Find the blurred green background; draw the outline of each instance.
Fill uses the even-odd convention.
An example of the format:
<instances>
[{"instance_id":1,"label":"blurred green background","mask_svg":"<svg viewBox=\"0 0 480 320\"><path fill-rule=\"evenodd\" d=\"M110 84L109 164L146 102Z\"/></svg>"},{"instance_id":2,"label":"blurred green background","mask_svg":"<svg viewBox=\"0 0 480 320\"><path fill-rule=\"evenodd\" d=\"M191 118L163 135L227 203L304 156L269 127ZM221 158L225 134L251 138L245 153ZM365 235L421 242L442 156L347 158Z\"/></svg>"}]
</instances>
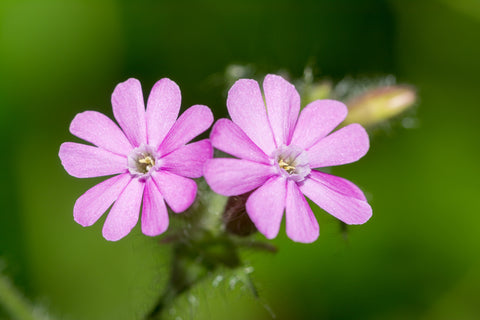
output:
<instances>
[{"instance_id":1,"label":"blurred green background","mask_svg":"<svg viewBox=\"0 0 480 320\"><path fill-rule=\"evenodd\" d=\"M370 153L357 163L333 169L333 173L356 182L367 194L375 215L366 225L350 228L346 241L336 221L320 210L316 210L321 226L321 237L311 245L296 244L287 239L284 231L272 242L280 248L277 255L245 251L244 258L255 270L251 275L259 290L258 299L236 282L235 274L227 272L211 277L179 301L169 314L172 319L271 319L273 314L279 319L480 319L480 200L479 144L480 2L476 0L377 1L373 0L304 1L258 0L227 1L27 0L1 0L0 5L0 113L1 169L0 258L8 275L26 296L58 319L139 319L152 307L168 276L169 248L158 244L158 238L143 237L137 226L132 234L113 244L100 237L103 218L94 227L84 228L74 222L72 215L74 200L101 179L77 179L69 176L61 166L57 154L62 141L77 141L67 130L76 113L90 109L112 116L110 96L116 84L134 76L141 81L146 95L156 80L167 76L178 83L182 91L182 109L198 102L212 107L217 118L226 116L224 70L230 63L251 64L260 72L286 71L294 78L300 78L306 65L313 65L315 77L339 81L345 76L366 77L395 74L399 82L415 85L420 97L415 129L405 129L398 125L372 136ZM9 318L0 310L0 317Z\"/></svg>"}]
</instances>

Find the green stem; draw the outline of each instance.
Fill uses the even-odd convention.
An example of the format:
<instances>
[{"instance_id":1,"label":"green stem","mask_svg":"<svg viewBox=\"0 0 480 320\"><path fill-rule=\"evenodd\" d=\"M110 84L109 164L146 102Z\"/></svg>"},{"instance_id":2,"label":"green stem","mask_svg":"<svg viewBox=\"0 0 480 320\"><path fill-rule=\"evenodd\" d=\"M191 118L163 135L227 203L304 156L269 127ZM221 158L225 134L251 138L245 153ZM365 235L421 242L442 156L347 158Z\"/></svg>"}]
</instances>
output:
<instances>
[{"instance_id":1,"label":"green stem","mask_svg":"<svg viewBox=\"0 0 480 320\"><path fill-rule=\"evenodd\" d=\"M13 285L7 277L0 273L0 303L13 319L18 320L38 320L33 314L33 308Z\"/></svg>"},{"instance_id":2,"label":"green stem","mask_svg":"<svg viewBox=\"0 0 480 320\"><path fill-rule=\"evenodd\" d=\"M201 269L201 273L193 264L193 269L191 262L186 259L182 256L182 252L176 245L173 251L173 258L169 282L162 295L148 315L146 319L153 320L157 320L162 319L162 314L167 308L171 306L175 299L183 293L188 290L196 283L204 277L205 273Z\"/></svg>"}]
</instances>

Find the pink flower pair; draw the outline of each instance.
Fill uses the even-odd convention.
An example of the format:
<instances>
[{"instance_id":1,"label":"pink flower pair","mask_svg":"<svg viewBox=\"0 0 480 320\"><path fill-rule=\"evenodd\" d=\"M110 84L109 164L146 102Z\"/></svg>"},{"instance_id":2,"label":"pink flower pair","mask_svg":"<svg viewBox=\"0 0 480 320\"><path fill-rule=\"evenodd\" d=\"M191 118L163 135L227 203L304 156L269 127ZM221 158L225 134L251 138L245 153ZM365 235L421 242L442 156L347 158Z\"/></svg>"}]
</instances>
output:
<instances>
[{"instance_id":1,"label":"pink flower pair","mask_svg":"<svg viewBox=\"0 0 480 320\"><path fill-rule=\"evenodd\" d=\"M169 79L162 79L154 85L145 108L140 83L132 78L116 87L112 96L113 113L121 128L101 113L89 111L76 115L70 126L71 133L95 145L91 146L69 142L62 144L59 155L65 168L70 175L81 178L118 174L90 189L77 200L74 207L74 219L83 226L89 226L96 222L113 203L103 228L103 235L108 240L116 241L126 236L137 223L141 205L142 209L141 227L144 234L154 236L163 233L168 227L168 217L165 201L176 214L185 210L195 201L196 184L191 178L204 177L215 192L228 196L238 195L254 190L246 202L247 212L259 231L269 238L276 237L285 209L287 235L296 242L313 242L319 235L318 224L304 196L305 195L329 213L348 224L365 223L371 217L371 209L360 189L347 180L311 169L354 162L363 156L369 148L368 135L360 125L350 125L328 135L346 117L347 109L342 103L331 100L321 100L310 103L300 114L300 99L295 87L279 76L267 75L264 81L265 104L257 81L244 79L237 81L228 93L227 107L233 122L227 119L217 120L209 139L186 144L210 127L214 119L208 106L195 105L188 109L177 119L181 98L179 87ZM212 159L212 144L216 148L238 158Z\"/></svg>"}]
</instances>

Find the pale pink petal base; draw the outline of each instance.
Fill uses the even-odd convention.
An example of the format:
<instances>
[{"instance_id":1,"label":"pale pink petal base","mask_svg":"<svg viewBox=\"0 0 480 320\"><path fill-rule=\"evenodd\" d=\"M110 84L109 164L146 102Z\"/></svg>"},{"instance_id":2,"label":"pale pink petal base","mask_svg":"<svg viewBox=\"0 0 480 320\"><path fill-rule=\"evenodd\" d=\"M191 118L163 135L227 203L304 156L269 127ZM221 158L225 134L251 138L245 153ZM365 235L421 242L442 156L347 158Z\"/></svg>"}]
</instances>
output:
<instances>
[{"instance_id":1,"label":"pale pink petal base","mask_svg":"<svg viewBox=\"0 0 480 320\"><path fill-rule=\"evenodd\" d=\"M279 231L285 205L286 187L286 180L282 177L273 177L250 195L246 203L246 210L250 218L257 228L266 238L271 239L275 238Z\"/></svg>"},{"instance_id":2,"label":"pale pink petal base","mask_svg":"<svg viewBox=\"0 0 480 320\"><path fill-rule=\"evenodd\" d=\"M369 220L372 215L372 210L370 206L366 201L360 200L356 197L350 196L346 193L341 193L337 191L345 188L345 184L342 182L333 189L322 183L321 181L314 178L309 178L304 181L303 185L299 186L301 191L321 208L338 219L348 224L362 224ZM328 182L331 183L332 179Z\"/></svg>"},{"instance_id":3,"label":"pale pink petal base","mask_svg":"<svg viewBox=\"0 0 480 320\"><path fill-rule=\"evenodd\" d=\"M102 231L104 238L110 241L117 241L126 236L131 231L138 221L140 208L142 200L142 196L145 184L138 179L132 179L130 182L117 199L109 213L106 220Z\"/></svg>"},{"instance_id":4,"label":"pale pink petal base","mask_svg":"<svg viewBox=\"0 0 480 320\"><path fill-rule=\"evenodd\" d=\"M307 105L300 114L292 139L291 144L296 145L304 149L308 149L315 143L326 136L342 122L346 118L348 111L346 106L341 102L333 100L316 100Z\"/></svg>"},{"instance_id":5,"label":"pale pink petal base","mask_svg":"<svg viewBox=\"0 0 480 320\"><path fill-rule=\"evenodd\" d=\"M315 180L320 182L329 188L348 197L352 197L363 201L367 201L366 197L360 188L350 181L346 179L319 171L314 170L310 172L310 177Z\"/></svg>"},{"instance_id":6,"label":"pale pink petal base","mask_svg":"<svg viewBox=\"0 0 480 320\"><path fill-rule=\"evenodd\" d=\"M146 235L151 236L156 236L162 234L168 228L169 222L168 214L166 206L162 196L160 192L155 184L152 179L148 179L145 184L145 189L144 193L142 214L141 221L142 232Z\"/></svg>"},{"instance_id":7,"label":"pale pink petal base","mask_svg":"<svg viewBox=\"0 0 480 320\"><path fill-rule=\"evenodd\" d=\"M71 123L70 128L70 132L74 135L99 147L117 154L126 155L131 151L132 146L124 134L116 124L109 118L101 113L93 111L85 111L85 112L77 114Z\"/></svg>"},{"instance_id":8,"label":"pale pink petal base","mask_svg":"<svg viewBox=\"0 0 480 320\"><path fill-rule=\"evenodd\" d=\"M115 176L96 185L90 189L78 198L74 206L74 220L84 227L93 225L105 212L119 196L131 179L131 175L127 173L125 174Z\"/></svg>"},{"instance_id":9,"label":"pale pink petal base","mask_svg":"<svg viewBox=\"0 0 480 320\"><path fill-rule=\"evenodd\" d=\"M369 141L368 134L362 126L358 124L351 124L335 132L320 140L307 150L309 161L311 168L315 168L342 165L354 162L363 157L367 152L369 148Z\"/></svg>"},{"instance_id":10,"label":"pale pink petal base","mask_svg":"<svg viewBox=\"0 0 480 320\"><path fill-rule=\"evenodd\" d=\"M213 122L213 115L211 111L207 106L199 105L194 105L185 111L177 120L159 147L159 153L163 155L167 154L184 145L209 128Z\"/></svg>"},{"instance_id":11,"label":"pale pink petal base","mask_svg":"<svg viewBox=\"0 0 480 320\"><path fill-rule=\"evenodd\" d=\"M258 84L255 80L245 79L240 79L232 86L228 93L227 103L227 107L232 120L246 133L248 137L268 155L272 153L276 147L272 131L268 120L265 106L260 88Z\"/></svg>"},{"instance_id":12,"label":"pale pink petal base","mask_svg":"<svg viewBox=\"0 0 480 320\"><path fill-rule=\"evenodd\" d=\"M268 180L268 178L275 174L273 166L250 161L248 160L221 158L206 160L204 171L204 176L207 182L213 191L222 195L229 196L237 195L245 193L258 187Z\"/></svg>"},{"instance_id":13,"label":"pale pink petal base","mask_svg":"<svg viewBox=\"0 0 480 320\"><path fill-rule=\"evenodd\" d=\"M184 211L194 202L197 190L197 185L193 180L165 171L158 171L152 174L154 181L165 200L170 207L176 214Z\"/></svg>"},{"instance_id":14,"label":"pale pink petal base","mask_svg":"<svg viewBox=\"0 0 480 320\"><path fill-rule=\"evenodd\" d=\"M286 232L289 238L297 242L310 243L316 240L319 235L319 225L308 203L295 182L290 180L287 185L286 206Z\"/></svg>"},{"instance_id":15,"label":"pale pink petal base","mask_svg":"<svg viewBox=\"0 0 480 320\"><path fill-rule=\"evenodd\" d=\"M212 144L215 148L238 158L262 163L269 164L269 158L243 131L239 126L230 120L226 119L218 119L214 125L211 132L210 137Z\"/></svg>"},{"instance_id":16,"label":"pale pink petal base","mask_svg":"<svg viewBox=\"0 0 480 320\"><path fill-rule=\"evenodd\" d=\"M213 149L209 139L194 142L179 148L160 159L161 165L161 170L166 170L178 175L191 178L200 178L203 174L203 166L206 160L211 159L213 155Z\"/></svg>"},{"instance_id":17,"label":"pale pink petal base","mask_svg":"<svg viewBox=\"0 0 480 320\"><path fill-rule=\"evenodd\" d=\"M71 175L78 178L83 178L96 177L121 173L125 172L127 169L127 157L118 155L97 147L70 142L65 142L60 147L59 154L62 164L67 172Z\"/></svg>"},{"instance_id":18,"label":"pale pink petal base","mask_svg":"<svg viewBox=\"0 0 480 320\"><path fill-rule=\"evenodd\" d=\"M300 97L294 86L280 76L269 74L265 77L263 84L266 105L268 114L268 118L273 132L277 147L290 144L291 137L295 126L300 108Z\"/></svg>"},{"instance_id":19,"label":"pale pink petal base","mask_svg":"<svg viewBox=\"0 0 480 320\"><path fill-rule=\"evenodd\" d=\"M141 144L147 141L146 137L147 133L146 130L145 109L142 90L140 82L136 79L131 78L124 82L117 85L112 95L112 107L115 118L125 134L133 146L137 147Z\"/></svg>"},{"instance_id":20,"label":"pale pink petal base","mask_svg":"<svg viewBox=\"0 0 480 320\"><path fill-rule=\"evenodd\" d=\"M147 128L148 144L156 150L177 119L181 104L181 93L178 85L174 82L167 78L164 78L155 83L148 98L146 114Z\"/></svg>"}]
</instances>

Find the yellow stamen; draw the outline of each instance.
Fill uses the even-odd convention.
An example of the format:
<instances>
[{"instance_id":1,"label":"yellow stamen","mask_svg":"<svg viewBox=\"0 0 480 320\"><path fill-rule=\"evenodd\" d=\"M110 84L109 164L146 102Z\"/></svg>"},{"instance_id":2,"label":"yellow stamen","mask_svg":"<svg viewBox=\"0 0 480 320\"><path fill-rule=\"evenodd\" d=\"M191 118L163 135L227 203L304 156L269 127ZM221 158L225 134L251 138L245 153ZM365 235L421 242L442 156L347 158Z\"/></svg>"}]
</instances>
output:
<instances>
[{"instance_id":1,"label":"yellow stamen","mask_svg":"<svg viewBox=\"0 0 480 320\"><path fill-rule=\"evenodd\" d=\"M282 159L280 159L280 161L278 163L279 166L290 174L294 173L295 169L296 169L295 166L293 166L287 163Z\"/></svg>"},{"instance_id":2,"label":"yellow stamen","mask_svg":"<svg viewBox=\"0 0 480 320\"><path fill-rule=\"evenodd\" d=\"M155 161L149 156L144 157L146 158L140 159L138 161L139 163L147 165L146 166L146 170L148 171L153 167L155 166Z\"/></svg>"}]
</instances>

